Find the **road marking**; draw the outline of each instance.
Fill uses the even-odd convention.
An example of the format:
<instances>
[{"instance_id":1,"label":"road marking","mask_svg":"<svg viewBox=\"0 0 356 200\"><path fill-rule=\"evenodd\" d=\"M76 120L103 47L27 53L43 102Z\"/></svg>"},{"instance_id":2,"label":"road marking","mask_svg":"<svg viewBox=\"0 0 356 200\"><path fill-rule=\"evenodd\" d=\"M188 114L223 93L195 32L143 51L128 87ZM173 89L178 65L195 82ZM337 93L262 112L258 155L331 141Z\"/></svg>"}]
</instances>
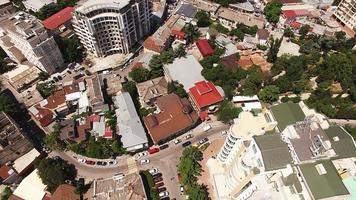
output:
<instances>
[{"instance_id":1,"label":"road marking","mask_svg":"<svg viewBox=\"0 0 356 200\"><path fill-rule=\"evenodd\" d=\"M128 172L130 173L134 173L138 171L138 170L135 159L134 157L129 157L131 158L127 158Z\"/></svg>"}]
</instances>

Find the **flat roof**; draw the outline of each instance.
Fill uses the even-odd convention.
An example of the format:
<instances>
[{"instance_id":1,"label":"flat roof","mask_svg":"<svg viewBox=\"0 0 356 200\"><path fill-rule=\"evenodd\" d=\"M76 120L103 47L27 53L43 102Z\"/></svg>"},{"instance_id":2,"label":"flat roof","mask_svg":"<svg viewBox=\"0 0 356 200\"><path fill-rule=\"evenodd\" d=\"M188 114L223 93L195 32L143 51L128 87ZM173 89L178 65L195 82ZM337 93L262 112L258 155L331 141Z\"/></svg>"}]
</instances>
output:
<instances>
[{"instance_id":1,"label":"flat roof","mask_svg":"<svg viewBox=\"0 0 356 200\"><path fill-rule=\"evenodd\" d=\"M268 125L268 123L266 119L263 114L258 114L260 115L255 116L250 112L249 112L244 111L239 114L238 118L234 119L234 124L231 128L231 130L232 134L236 137L241 137L246 140L251 138L254 135L259 135L264 134L265 130Z\"/></svg>"},{"instance_id":2,"label":"flat roof","mask_svg":"<svg viewBox=\"0 0 356 200\"><path fill-rule=\"evenodd\" d=\"M355 157L356 155L356 149L353 138L342 128L339 126L330 126L329 128L324 130L327 136L328 136L332 146L339 158Z\"/></svg>"},{"instance_id":3,"label":"flat roof","mask_svg":"<svg viewBox=\"0 0 356 200\"><path fill-rule=\"evenodd\" d=\"M303 121L305 117L305 115L301 108L300 108L299 104L295 103L284 103L272 107L271 109L274 117L278 123L278 128L279 126L280 131L283 131L287 126L295 123L299 121Z\"/></svg>"},{"instance_id":4,"label":"flat roof","mask_svg":"<svg viewBox=\"0 0 356 200\"><path fill-rule=\"evenodd\" d=\"M299 166L301 172L315 200L316 199L320 199L344 195L348 195L349 193L347 189L343 183L342 180L333 164L330 160L316 161L318 162L305 164ZM322 164L326 172L326 173L320 175L316 167L318 164Z\"/></svg>"},{"instance_id":5,"label":"flat roof","mask_svg":"<svg viewBox=\"0 0 356 200\"><path fill-rule=\"evenodd\" d=\"M41 179L40 178L37 173L38 171L36 168L35 170L22 180L21 182L15 190L13 194L23 199L28 200L42 200L46 193L45 194L45 189L47 186L43 184Z\"/></svg>"},{"instance_id":6,"label":"flat roof","mask_svg":"<svg viewBox=\"0 0 356 200\"><path fill-rule=\"evenodd\" d=\"M34 161L40 154L34 147L33 149L19 158L14 161L14 165L13 166L15 170L19 173L20 173Z\"/></svg>"},{"instance_id":7,"label":"flat roof","mask_svg":"<svg viewBox=\"0 0 356 200\"><path fill-rule=\"evenodd\" d=\"M292 158L288 148L287 144L281 140L281 138L280 134L275 133L273 134L268 134L264 135L256 136L253 137L255 141L261 152L265 169L265 171L270 171L285 168L287 167L287 165L292 163Z\"/></svg>"},{"instance_id":8,"label":"flat roof","mask_svg":"<svg viewBox=\"0 0 356 200\"><path fill-rule=\"evenodd\" d=\"M185 57L183 57L175 59L172 63L164 66L165 70L165 72L169 74L169 75L173 81L177 81L184 86L185 91L189 91L189 88L193 87L195 83L201 81L205 80L203 76L202 77L201 72L203 68L200 64L194 57L193 55L188 55Z\"/></svg>"}]
</instances>

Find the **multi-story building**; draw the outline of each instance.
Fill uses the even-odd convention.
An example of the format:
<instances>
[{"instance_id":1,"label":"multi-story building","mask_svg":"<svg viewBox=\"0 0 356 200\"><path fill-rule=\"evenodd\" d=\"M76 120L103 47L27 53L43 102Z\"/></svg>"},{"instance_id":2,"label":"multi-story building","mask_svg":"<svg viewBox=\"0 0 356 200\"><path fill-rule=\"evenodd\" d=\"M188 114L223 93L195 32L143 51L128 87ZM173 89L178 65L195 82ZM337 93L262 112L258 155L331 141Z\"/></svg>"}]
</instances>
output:
<instances>
[{"instance_id":1,"label":"multi-story building","mask_svg":"<svg viewBox=\"0 0 356 200\"><path fill-rule=\"evenodd\" d=\"M335 9L334 15L341 23L343 25L350 29L355 33L356 31L356 0L342 0L339 4L336 10Z\"/></svg>"},{"instance_id":2,"label":"multi-story building","mask_svg":"<svg viewBox=\"0 0 356 200\"><path fill-rule=\"evenodd\" d=\"M53 37L49 35L40 21L34 17L24 12L18 12L8 19L4 20L0 23L1 30L0 31L0 45L11 59L18 63L23 63L27 60L41 70L49 73L53 73L63 66L64 62L60 51Z\"/></svg>"},{"instance_id":3,"label":"multi-story building","mask_svg":"<svg viewBox=\"0 0 356 200\"><path fill-rule=\"evenodd\" d=\"M127 54L136 43L140 41L143 37L149 33L151 24L150 20L152 15L152 12L149 0L123 0L119 1L115 0L103 0L99 1L95 0L89 0L76 9L73 15L73 24L75 31L81 42L90 53L98 57L101 57L116 53L120 53Z\"/></svg>"}]
</instances>

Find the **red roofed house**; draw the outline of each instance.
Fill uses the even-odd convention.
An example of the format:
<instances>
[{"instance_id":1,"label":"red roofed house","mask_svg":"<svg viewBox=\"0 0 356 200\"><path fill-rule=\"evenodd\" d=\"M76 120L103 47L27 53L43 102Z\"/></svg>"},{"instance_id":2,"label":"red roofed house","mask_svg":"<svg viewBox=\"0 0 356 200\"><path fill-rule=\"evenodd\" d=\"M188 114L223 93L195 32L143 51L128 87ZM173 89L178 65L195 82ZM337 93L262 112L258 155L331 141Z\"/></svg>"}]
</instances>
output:
<instances>
[{"instance_id":1,"label":"red roofed house","mask_svg":"<svg viewBox=\"0 0 356 200\"><path fill-rule=\"evenodd\" d=\"M172 36L176 39L183 41L185 40L185 33L181 31L173 30L171 32L171 36Z\"/></svg>"},{"instance_id":2,"label":"red roofed house","mask_svg":"<svg viewBox=\"0 0 356 200\"><path fill-rule=\"evenodd\" d=\"M217 88L213 83L206 81L201 81L196 83L195 82L195 86L189 89L189 96L192 102L193 102L193 106L199 111L203 111L208 107L212 105L216 104L222 101L223 101L224 98Z\"/></svg>"},{"instance_id":3,"label":"red roofed house","mask_svg":"<svg viewBox=\"0 0 356 200\"><path fill-rule=\"evenodd\" d=\"M207 39L201 39L196 42L196 44L203 57L205 57L212 56L214 53L214 51L210 45Z\"/></svg>"},{"instance_id":4,"label":"red roofed house","mask_svg":"<svg viewBox=\"0 0 356 200\"><path fill-rule=\"evenodd\" d=\"M74 9L73 7L66 7L53 15L49 17L43 21L43 25L44 25L46 29L50 30L55 33L58 33L63 32L67 29L71 27L72 11L73 13Z\"/></svg>"}]
</instances>

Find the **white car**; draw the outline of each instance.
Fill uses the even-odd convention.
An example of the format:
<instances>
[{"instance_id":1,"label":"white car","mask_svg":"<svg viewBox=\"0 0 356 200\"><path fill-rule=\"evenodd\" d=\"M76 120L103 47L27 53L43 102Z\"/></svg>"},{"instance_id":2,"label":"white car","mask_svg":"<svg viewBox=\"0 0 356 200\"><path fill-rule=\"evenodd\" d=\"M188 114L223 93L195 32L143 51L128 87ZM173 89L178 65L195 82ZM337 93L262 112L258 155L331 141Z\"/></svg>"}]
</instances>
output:
<instances>
[{"instance_id":1,"label":"white car","mask_svg":"<svg viewBox=\"0 0 356 200\"><path fill-rule=\"evenodd\" d=\"M180 192L182 192L183 194L184 190L184 186L180 186Z\"/></svg>"},{"instance_id":2,"label":"white car","mask_svg":"<svg viewBox=\"0 0 356 200\"><path fill-rule=\"evenodd\" d=\"M225 130L221 132L222 135L226 135L228 132Z\"/></svg>"},{"instance_id":3,"label":"white car","mask_svg":"<svg viewBox=\"0 0 356 200\"><path fill-rule=\"evenodd\" d=\"M141 152L137 154L137 157L140 158L149 154L145 151L143 152Z\"/></svg>"},{"instance_id":4,"label":"white car","mask_svg":"<svg viewBox=\"0 0 356 200\"><path fill-rule=\"evenodd\" d=\"M140 160L140 164L143 165L150 163L150 160L148 159L142 159L144 160Z\"/></svg>"},{"instance_id":5,"label":"white car","mask_svg":"<svg viewBox=\"0 0 356 200\"><path fill-rule=\"evenodd\" d=\"M187 140L193 137L191 136L193 135L189 134L185 136L186 141Z\"/></svg>"},{"instance_id":6,"label":"white car","mask_svg":"<svg viewBox=\"0 0 356 200\"><path fill-rule=\"evenodd\" d=\"M160 199L161 198L166 197L169 195L168 191L164 191L160 193L159 194Z\"/></svg>"},{"instance_id":7,"label":"white car","mask_svg":"<svg viewBox=\"0 0 356 200\"><path fill-rule=\"evenodd\" d=\"M174 142L176 144L178 144L182 141L180 139L176 139Z\"/></svg>"},{"instance_id":8,"label":"white car","mask_svg":"<svg viewBox=\"0 0 356 200\"><path fill-rule=\"evenodd\" d=\"M149 170L149 173L152 174L152 175L157 173L158 172L159 172L158 168L153 168Z\"/></svg>"},{"instance_id":9,"label":"white car","mask_svg":"<svg viewBox=\"0 0 356 200\"><path fill-rule=\"evenodd\" d=\"M78 162L85 163L86 160L82 158L80 158L79 157Z\"/></svg>"}]
</instances>

